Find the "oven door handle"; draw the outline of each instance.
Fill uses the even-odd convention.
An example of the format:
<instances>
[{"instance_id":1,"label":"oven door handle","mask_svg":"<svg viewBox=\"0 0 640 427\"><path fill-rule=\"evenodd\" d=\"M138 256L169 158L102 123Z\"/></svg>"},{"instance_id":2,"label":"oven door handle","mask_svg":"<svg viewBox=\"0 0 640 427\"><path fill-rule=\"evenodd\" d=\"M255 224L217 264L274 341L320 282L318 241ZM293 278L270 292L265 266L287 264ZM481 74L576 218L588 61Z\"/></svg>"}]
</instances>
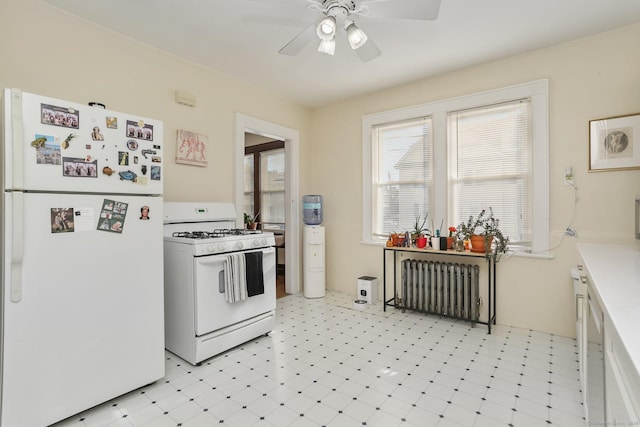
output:
<instances>
[{"instance_id":1,"label":"oven door handle","mask_svg":"<svg viewBox=\"0 0 640 427\"><path fill-rule=\"evenodd\" d=\"M213 255L215 256L209 256L196 258L196 262L199 264L203 265L207 265L214 264L222 262L226 259L226 256L222 255L216 255L218 256Z\"/></svg>"},{"instance_id":2,"label":"oven door handle","mask_svg":"<svg viewBox=\"0 0 640 427\"><path fill-rule=\"evenodd\" d=\"M202 257L197 258L198 264L205 265L213 264L218 263L226 259L226 255L216 255L212 256L208 256ZM245 253L262 251L264 255L265 254L270 254L275 252L275 247L270 247L266 248L254 250L242 251Z\"/></svg>"}]
</instances>

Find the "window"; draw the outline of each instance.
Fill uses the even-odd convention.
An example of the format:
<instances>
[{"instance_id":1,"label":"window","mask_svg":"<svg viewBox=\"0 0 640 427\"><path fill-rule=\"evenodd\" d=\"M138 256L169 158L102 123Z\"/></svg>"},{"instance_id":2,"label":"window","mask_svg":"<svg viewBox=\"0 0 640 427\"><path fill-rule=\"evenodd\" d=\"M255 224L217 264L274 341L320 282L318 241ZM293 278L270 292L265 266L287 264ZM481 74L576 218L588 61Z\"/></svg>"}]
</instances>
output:
<instances>
[{"instance_id":1,"label":"window","mask_svg":"<svg viewBox=\"0 0 640 427\"><path fill-rule=\"evenodd\" d=\"M454 225L464 222L472 215L477 216L482 209L491 207L499 221L503 233L510 238L510 243L530 245L532 234L531 150L530 103L527 99L512 102L448 113L449 183L449 224Z\"/></svg>"},{"instance_id":2,"label":"window","mask_svg":"<svg viewBox=\"0 0 640 427\"><path fill-rule=\"evenodd\" d=\"M284 148L282 148L261 153L260 160L260 205L261 219L264 229L275 229L284 230L285 220L285 155Z\"/></svg>"},{"instance_id":3,"label":"window","mask_svg":"<svg viewBox=\"0 0 640 427\"><path fill-rule=\"evenodd\" d=\"M544 80L496 90L363 117L363 242L368 243L382 243L392 231L411 231L418 215L429 214L429 226L437 229L459 224L484 208L492 207L512 245L522 246L533 252L547 251L548 244L548 82Z\"/></svg>"},{"instance_id":4,"label":"window","mask_svg":"<svg viewBox=\"0 0 640 427\"><path fill-rule=\"evenodd\" d=\"M255 169L254 164L256 156L253 152L250 154L245 154L244 161L244 212L251 214L254 214L258 212L255 201L255 191L254 193L255 183L254 174Z\"/></svg>"},{"instance_id":5,"label":"window","mask_svg":"<svg viewBox=\"0 0 640 427\"><path fill-rule=\"evenodd\" d=\"M268 143L262 144L245 148L244 171L244 210L248 213L259 213L258 219L262 229L277 230L285 230L285 159L284 142L276 141Z\"/></svg>"},{"instance_id":6,"label":"window","mask_svg":"<svg viewBox=\"0 0 640 427\"><path fill-rule=\"evenodd\" d=\"M395 123L377 125L372 129L373 137L377 142L374 156L373 203L376 208L373 211L373 233L376 239L386 239L390 231L398 231L410 229L418 217L429 211L432 182L431 149L431 118L419 118Z\"/></svg>"}]
</instances>

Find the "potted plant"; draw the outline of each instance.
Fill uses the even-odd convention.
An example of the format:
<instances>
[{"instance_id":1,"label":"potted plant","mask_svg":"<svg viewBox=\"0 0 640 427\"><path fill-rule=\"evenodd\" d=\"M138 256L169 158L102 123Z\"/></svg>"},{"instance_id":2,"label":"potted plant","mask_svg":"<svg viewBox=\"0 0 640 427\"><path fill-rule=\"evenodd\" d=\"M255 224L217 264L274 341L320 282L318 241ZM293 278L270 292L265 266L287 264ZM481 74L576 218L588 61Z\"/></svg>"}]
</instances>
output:
<instances>
[{"instance_id":1,"label":"potted plant","mask_svg":"<svg viewBox=\"0 0 640 427\"><path fill-rule=\"evenodd\" d=\"M248 214L250 213L245 212L244 215L244 225L245 223L247 229L251 229L254 230L257 228L257 224L256 220L259 214L259 212L254 215Z\"/></svg>"},{"instance_id":2,"label":"potted plant","mask_svg":"<svg viewBox=\"0 0 640 427\"><path fill-rule=\"evenodd\" d=\"M454 234L457 232L456 227L451 226L448 228L449 234L447 238L447 248L450 249L454 249L454 240L455 242Z\"/></svg>"},{"instance_id":3,"label":"potted plant","mask_svg":"<svg viewBox=\"0 0 640 427\"><path fill-rule=\"evenodd\" d=\"M501 256L507 251L508 239L499 228L499 220L494 217L492 209L489 207L489 215L486 215L486 210L483 209L477 217L470 216L468 221L459 225L456 232L456 240L471 240L471 252L484 252L487 258L494 258L497 263Z\"/></svg>"},{"instance_id":4,"label":"potted plant","mask_svg":"<svg viewBox=\"0 0 640 427\"><path fill-rule=\"evenodd\" d=\"M427 237L430 236L430 231L425 225L428 217L427 213L421 222L420 220L422 215L418 215L415 220L414 229L411 234L411 238L417 248L422 248L426 247Z\"/></svg>"}]
</instances>

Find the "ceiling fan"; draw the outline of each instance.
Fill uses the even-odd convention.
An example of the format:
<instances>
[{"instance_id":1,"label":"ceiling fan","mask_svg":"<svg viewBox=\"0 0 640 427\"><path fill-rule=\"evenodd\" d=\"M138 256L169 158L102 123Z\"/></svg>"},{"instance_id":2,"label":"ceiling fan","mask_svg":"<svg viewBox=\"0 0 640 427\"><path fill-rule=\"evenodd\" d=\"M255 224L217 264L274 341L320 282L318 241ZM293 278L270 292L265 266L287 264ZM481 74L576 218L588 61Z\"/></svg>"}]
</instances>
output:
<instances>
[{"instance_id":1,"label":"ceiling fan","mask_svg":"<svg viewBox=\"0 0 640 427\"><path fill-rule=\"evenodd\" d=\"M373 19L404 20L435 20L438 16L441 0L306 0L308 4L308 9L321 12L322 16L320 20L310 25L279 50L279 53L292 56L296 55L316 37L320 43L317 51L331 55L335 53L335 38L339 29L343 29L351 47L363 62L369 61L382 54L380 50L355 21L356 17L360 16Z\"/></svg>"}]
</instances>

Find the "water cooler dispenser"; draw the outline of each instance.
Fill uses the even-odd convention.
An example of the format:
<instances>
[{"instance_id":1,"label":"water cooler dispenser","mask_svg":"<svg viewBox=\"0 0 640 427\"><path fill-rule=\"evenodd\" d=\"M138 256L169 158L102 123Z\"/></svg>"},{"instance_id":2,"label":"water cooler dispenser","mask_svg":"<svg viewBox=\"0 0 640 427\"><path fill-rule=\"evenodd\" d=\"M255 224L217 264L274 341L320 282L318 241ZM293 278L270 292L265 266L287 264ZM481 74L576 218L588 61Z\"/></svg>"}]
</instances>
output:
<instances>
[{"instance_id":1,"label":"water cooler dispenser","mask_svg":"<svg viewBox=\"0 0 640 427\"><path fill-rule=\"evenodd\" d=\"M304 296L307 298L320 298L325 296L325 231L324 227L320 225L322 222L322 196L316 195L305 195L303 198L303 220L305 224L303 234L303 263L304 267L303 278Z\"/></svg>"}]
</instances>

